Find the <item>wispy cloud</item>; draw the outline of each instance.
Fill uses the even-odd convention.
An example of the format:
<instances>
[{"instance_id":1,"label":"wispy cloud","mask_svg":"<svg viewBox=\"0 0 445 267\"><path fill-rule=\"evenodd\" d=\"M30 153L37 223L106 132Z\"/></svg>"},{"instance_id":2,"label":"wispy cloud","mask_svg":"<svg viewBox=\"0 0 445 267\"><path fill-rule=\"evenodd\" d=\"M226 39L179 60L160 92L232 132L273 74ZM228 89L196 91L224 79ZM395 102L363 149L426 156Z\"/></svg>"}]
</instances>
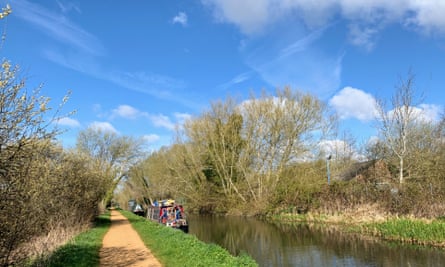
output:
<instances>
[{"instance_id":1,"label":"wispy cloud","mask_svg":"<svg viewBox=\"0 0 445 267\"><path fill-rule=\"evenodd\" d=\"M287 57L288 57L296 53L300 53L310 48L312 44L320 38L321 38L323 33L327 28L328 27L324 27L324 28L319 29L312 32L302 38L297 40L293 43L289 45L281 50L279 56L280 58Z\"/></svg>"},{"instance_id":2,"label":"wispy cloud","mask_svg":"<svg viewBox=\"0 0 445 267\"><path fill-rule=\"evenodd\" d=\"M323 33L327 28L317 30L305 35L298 37L283 44L274 42L263 42L256 40L251 43L259 46L252 48L248 47L243 50L246 56L245 59L248 66L261 76L261 78L273 87L279 87L290 86L296 89L310 92L322 98L326 98L332 94L339 87L342 67L343 53L335 55L324 52L320 47L322 40Z\"/></svg>"},{"instance_id":3,"label":"wispy cloud","mask_svg":"<svg viewBox=\"0 0 445 267\"><path fill-rule=\"evenodd\" d=\"M113 118L118 117L120 117L128 119L135 119L141 116L146 116L146 113L141 112L135 108L131 106L127 105L121 105L114 109L113 109L111 117Z\"/></svg>"},{"instance_id":4,"label":"wispy cloud","mask_svg":"<svg viewBox=\"0 0 445 267\"><path fill-rule=\"evenodd\" d=\"M191 115L186 113L173 113L173 116L170 117L166 115L162 114L150 114L149 112L141 111L129 105L121 105L111 111L110 119L112 120L116 118L121 118L133 120L138 119L148 119L155 127L164 128L171 131L176 129L176 127L180 127L185 121L191 118Z\"/></svg>"},{"instance_id":5,"label":"wispy cloud","mask_svg":"<svg viewBox=\"0 0 445 267\"><path fill-rule=\"evenodd\" d=\"M247 71L249 72L244 72L235 76L229 81L222 84L217 87L218 89L225 90L233 86L244 82L250 79L254 72L252 71Z\"/></svg>"},{"instance_id":6,"label":"wispy cloud","mask_svg":"<svg viewBox=\"0 0 445 267\"><path fill-rule=\"evenodd\" d=\"M160 136L155 134L147 134L149 135L145 135L142 137L147 143L152 144L150 143L155 143L160 140Z\"/></svg>"},{"instance_id":7,"label":"wispy cloud","mask_svg":"<svg viewBox=\"0 0 445 267\"><path fill-rule=\"evenodd\" d=\"M66 17L60 14L55 13L45 8L38 4L24 0L16 0L14 3L14 15L32 24L38 30L47 35L51 38L66 45L76 50L94 55L101 55L105 53L105 49L99 40L95 36L74 24Z\"/></svg>"},{"instance_id":8,"label":"wispy cloud","mask_svg":"<svg viewBox=\"0 0 445 267\"><path fill-rule=\"evenodd\" d=\"M80 7L76 4L72 2L66 2L57 0L56 2L63 14L64 13L68 13L73 10L80 14L82 13Z\"/></svg>"},{"instance_id":9,"label":"wispy cloud","mask_svg":"<svg viewBox=\"0 0 445 267\"><path fill-rule=\"evenodd\" d=\"M119 133L114 127L111 123L107 122L97 122L97 121L90 124L90 127L94 129L103 131L108 132L117 133L115 134Z\"/></svg>"},{"instance_id":10,"label":"wispy cloud","mask_svg":"<svg viewBox=\"0 0 445 267\"><path fill-rule=\"evenodd\" d=\"M182 26L186 26L188 22L188 18L186 13L184 12L179 12L178 15L174 16L172 20L172 23L175 24L181 24Z\"/></svg>"},{"instance_id":11,"label":"wispy cloud","mask_svg":"<svg viewBox=\"0 0 445 267\"><path fill-rule=\"evenodd\" d=\"M198 108L198 104L177 93L187 86L184 81L165 75L143 71L126 71L115 69L110 69L99 62L100 56L105 55L105 49L100 41L96 37L73 22L67 17L63 15L47 9L39 4L25 0L16 0L14 3L14 15L30 23L40 31L58 42L62 43L66 46L62 49L55 47L47 48L42 51L42 55L47 59L62 66L96 78L111 82L126 89L147 94L160 99L178 103L191 108ZM69 9L80 10L76 5L69 4L59 1L57 3L62 12L67 12Z\"/></svg>"},{"instance_id":12,"label":"wispy cloud","mask_svg":"<svg viewBox=\"0 0 445 267\"><path fill-rule=\"evenodd\" d=\"M165 128L169 130L174 130L176 125L176 124L171 121L169 117L162 114L155 115L151 114L149 114L148 117L153 124L157 127L160 127Z\"/></svg>"},{"instance_id":13,"label":"wispy cloud","mask_svg":"<svg viewBox=\"0 0 445 267\"><path fill-rule=\"evenodd\" d=\"M72 128L76 128L81 126L80 122L77 120L71 118L66 117L58 119L56 123L59 125L63 126L67 126Z\"/></svg>"},{"instance_id":14,"label":"wispy cloud","mask_svg":"<svg viewBox=\"0 0 445 267\"><path fill-rule=\"evenodd\" d=\"M156 98L177 103L194 109L198 108L198 104L182 95L178 93L183 91L188 85L182 80L168 76L144 71L137 71L133 72L118 70L110 70L103 66L95 59L84 55L74 53L70 54L61 52L54 49L48 50L43 51L43 55L49 60L57 64L93 77L111 82L126 89L150 95Z\"/></svg>"}]
</instances>

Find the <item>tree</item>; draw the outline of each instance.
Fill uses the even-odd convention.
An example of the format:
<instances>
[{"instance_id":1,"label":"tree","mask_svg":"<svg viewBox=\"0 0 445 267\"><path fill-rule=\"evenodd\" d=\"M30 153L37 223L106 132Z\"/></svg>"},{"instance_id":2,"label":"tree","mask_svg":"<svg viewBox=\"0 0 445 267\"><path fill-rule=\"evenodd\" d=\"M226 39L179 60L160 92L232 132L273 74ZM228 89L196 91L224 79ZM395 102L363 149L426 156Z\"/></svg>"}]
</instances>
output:
<instances>
[{"instance_id":1,"label":"tree","mask_svg":"<svg viewBox=\"0 0 445 267\"><path fill-rule=\"evenodd\" d=\"M200 184L212 189L212 194L216 196L224 196L224 200L228 199L236 202L253 203L263 206L274 191L284 174L287 167L293 163L302 159L314 150L325 129L327 110L323 103L311 95L293 91L289 88L277 91L276 96L264 94L259 98L253 97L249 100L237 105L232 99L212 104L211 110L190 121L184 125L182 143L185 152L183 161L194 167L196 174L192 177L199 178Z\"/></svg>"},{"instance_id":2,"label":"tree","mask_svg":"<svg viewBox=\"0 0 445 267\"><path fill-rule=\"evenodd\" d=\"M259 202L267 200L268 196L273 193L285 170L292 163L303 160L317 145L327 124L332 122L327 119L327 110L325 105L315 97L311 95L293 91L289 87L277 92L277 96L273 97L263 94L260 99L252 99L242 105L242 112L244 123L242 134L246 141L240 161L242 165L240 169L244 171L243 175L249 189L250 197Z\"/></svg>"},{"instance_id":3,"label":"tree","mask_svg":"<svg viewBox=\"0 0 445 267\"><path fill-rule=\"evenodd\" d=\"M131 167L141 159L143 142L142 139L137 139L127 136L120 136L113 132L103 130L96 127L90 127L85 130L78 133L76 147L79 152L87 155L92 159L91 163L107 177L111 184L105 201L106 205L110 203L114 191L121 180L127 176Z\"/></svg>"},{"instance_id":4,"label":"tree","mask_svg":"<svg viewBox=\"0 0 445 267\"><path fill-rule=\"evenodd\" d=\"M379 121L378 129L385 143L392 152L397 156L399 163L399 183L404 183L405 158L410 152L409 144L413 141L411 134L416 123L416 118L418 118L418 113L416 113L414 99L414 75L410 71L406 80L400 80L399 86L397 85L395 93L391 99L392 109L388 112L383 101L379 101L377 104L377 108L379 116Z\"/></svg>"}]
</instances>

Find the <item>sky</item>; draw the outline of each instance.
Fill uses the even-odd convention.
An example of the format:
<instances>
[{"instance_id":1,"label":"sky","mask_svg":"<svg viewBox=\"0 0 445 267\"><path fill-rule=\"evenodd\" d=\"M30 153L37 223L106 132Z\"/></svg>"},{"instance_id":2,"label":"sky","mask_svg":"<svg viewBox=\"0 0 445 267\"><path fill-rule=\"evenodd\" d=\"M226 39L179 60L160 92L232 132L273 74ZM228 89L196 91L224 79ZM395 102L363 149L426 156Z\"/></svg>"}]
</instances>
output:
<instances>
[{"instance_id":1,"label":"sky","mask_svg":"<svg viewBox=\"0 0 445 267\"><path fill-rule=\"evenodd\" d=\"M42 85L41 94L50 97L55 109L69 90L70 98L62 111L63 115L75 109L77 114L59 121L59 126L67 131L58 137L65 148L74 146L77 133L89 127L96 127L124 135L143 138L153 150L172 143L176 127L188 118L199 115L210 108L210 103L232 97L240 101L247 100L251 94L259 95L263 90L272 94L279 88L288 87L315 95L340 115L340 131L352 136L361 144L376 135L375 125L376 115L374 104L377 99L390 100L400 80L406 78L410 70L415 76L415 90L419 97L416 107L432 120L438 120L444 109L445 89L445 30L445 0L312 0L199 0L125 1L86 0L66 1L0 0L1 6L11 5L12 13L0 22L4 38L0 50L1 57L21 66L20 76L26 78L26 88L30 90Z\"/></svg>"}]
</instances>

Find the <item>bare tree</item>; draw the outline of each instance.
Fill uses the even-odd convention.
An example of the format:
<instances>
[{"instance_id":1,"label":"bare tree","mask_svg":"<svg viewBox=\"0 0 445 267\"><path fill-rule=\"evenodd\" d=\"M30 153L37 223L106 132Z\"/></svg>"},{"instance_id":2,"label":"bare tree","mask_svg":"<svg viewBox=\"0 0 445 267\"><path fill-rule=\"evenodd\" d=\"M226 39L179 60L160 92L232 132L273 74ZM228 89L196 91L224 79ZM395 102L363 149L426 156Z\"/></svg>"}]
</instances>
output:
<instances>
[{"instance_id":1,"label":"bare tree","mask_svg":"<svg viewBox=\"0 0 445 267\"><path fill-rule=\"evenodd\" d=\"M113 132L107 131L94 127L90 127L79 133L77 139L76 147L79 152L87 155L94 160L90 163L93 164L108 177L112 184L112 186L107 195L105 202L108 204L112 197L114 191L121 180L126 177L131 167L141 159L143 143L141 139L137 139L127 136L119 136Z\"/></svg>"},{"instance_id":2,"label":"bare tree","mask_svg":"<svg viewBox=\"0 0 445 267\"><path fill-rule=\"evenodd\" d=\"M395 93L391 99L392 109L388 111L383 101L378 101L377 108L379 116L378 129L385 143L392 152L397 156L399 163L399 183L404 183L405 159L410 152L410 147L409 145L412 140L411 134L416 123L418 116L414 107L418 103L414 103L415 99L414 92L414 74L410 71L406 80L401 79L399 85L397 85Z\"/></svg>"}]
</instances>

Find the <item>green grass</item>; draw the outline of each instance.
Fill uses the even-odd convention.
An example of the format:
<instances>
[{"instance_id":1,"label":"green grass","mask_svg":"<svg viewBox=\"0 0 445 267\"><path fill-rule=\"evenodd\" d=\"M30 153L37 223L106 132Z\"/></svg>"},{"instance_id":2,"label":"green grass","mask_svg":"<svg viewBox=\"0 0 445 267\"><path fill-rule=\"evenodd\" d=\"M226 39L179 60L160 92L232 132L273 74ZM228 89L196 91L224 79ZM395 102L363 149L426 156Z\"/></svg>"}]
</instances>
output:
<instances>
[{"instance_id":1,"label":"green grass","mask_svg":"<svg viewBox=\"0 0 445 267\"><path fill-rule=\"evenodd\" d=\"M365 224L364 227L365 232L378 236L386 240L391 240L415 244L440 246L445 243L445 222L442 220L436 220L429 223L423 221L403 218L391 219L381 223L377 223Z\"/></svg>"},{"instance_id":2,"label":"green grass","mask_svg":"<svg viewBox=\"0 0 445 267\"><path fill-rule=\"evenodd\" d=\"M80 234L64 245L52 253L50 257L46 259L41 259L33 262L30 266L67 267L88 267L99 266L100 259L99 256L99 251L102 245L102 240L110 225L110 213L108 212L105 214L97 217L93 228Z\"/></svg>"},{"instance_id":3,"label":"green grass","mask_svg":"<svg viewBox=\"0 0 445 267\"><path fill-rule=\"evenodd\" d=\"M213 244L207 244L199 240L193 235L183 233L179 230L173 229L147 220L141 217L125 211L120 212L128 218L134 228L139 234L145 244L162 263L166 267L172 266L176 267L187 266L225 266L229 267L238 266L258 266L254 260L246 254L236 257L231 255L228 251L217 245Z\"/></svg>"}]
</instances>

